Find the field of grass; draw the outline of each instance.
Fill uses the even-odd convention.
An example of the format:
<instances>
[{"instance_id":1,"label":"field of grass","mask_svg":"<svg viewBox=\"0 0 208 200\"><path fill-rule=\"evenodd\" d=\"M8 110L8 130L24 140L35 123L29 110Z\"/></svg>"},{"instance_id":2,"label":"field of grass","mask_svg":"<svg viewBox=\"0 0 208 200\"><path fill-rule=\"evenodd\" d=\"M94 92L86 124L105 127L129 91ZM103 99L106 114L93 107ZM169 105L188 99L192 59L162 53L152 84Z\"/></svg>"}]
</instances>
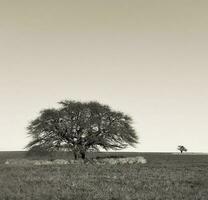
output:
<instances>
[{"instance_id":1,"label":"field of grass","mask_svg":"<svg viewBox=\"0 0 208 200\"><path fill-rule=\"evenodd\" d=\"M139 154L147 159L147 164L143 165L140 164L106 165L77 164L71 165L26 166L11 166L3 164L7 159L14 158L25 158L24 152L0 152L0 200L78 200L91 200L95 199L106 200L181 200L208 200L208 155L174 155L166 153L143 153ZM135 153L122 153L118 154L112 153L100 153L92 156L100 157L127 156L139 155Z\"/></svg>"}]
</instances>

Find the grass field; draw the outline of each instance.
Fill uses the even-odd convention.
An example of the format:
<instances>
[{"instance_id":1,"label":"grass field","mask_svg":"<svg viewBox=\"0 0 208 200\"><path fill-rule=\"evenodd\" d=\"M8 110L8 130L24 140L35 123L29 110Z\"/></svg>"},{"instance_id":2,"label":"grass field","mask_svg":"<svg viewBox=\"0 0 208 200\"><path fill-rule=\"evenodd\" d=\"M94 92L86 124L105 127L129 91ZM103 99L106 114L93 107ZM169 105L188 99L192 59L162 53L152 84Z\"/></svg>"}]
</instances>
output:
<instances>
[{"instance_id":1,"label":"grass field","mask_svg":"<svg viewBox=\"0 0 208 200\"><path fill-rule=\"evenodd\" d=\"M13 166L5 165L4 162L10 158L25 158L24 152L0 152L0 200L68 200L73 199L79 200L84 199L91 200L95 199L110 200L179 200L208 200L208 155L176 155L165 153L143 153L139 154L133 153L109 153L100 153L92 156L104 157L109 156L111 157L116 156L122 157L139 155L144 156L147 160L147 164L143 165L139 164L107 165L89 165L79 164L58 166L54 165L42 166ZM66 155L61 156L66 158Z\"/></svg>"}]
</instances>

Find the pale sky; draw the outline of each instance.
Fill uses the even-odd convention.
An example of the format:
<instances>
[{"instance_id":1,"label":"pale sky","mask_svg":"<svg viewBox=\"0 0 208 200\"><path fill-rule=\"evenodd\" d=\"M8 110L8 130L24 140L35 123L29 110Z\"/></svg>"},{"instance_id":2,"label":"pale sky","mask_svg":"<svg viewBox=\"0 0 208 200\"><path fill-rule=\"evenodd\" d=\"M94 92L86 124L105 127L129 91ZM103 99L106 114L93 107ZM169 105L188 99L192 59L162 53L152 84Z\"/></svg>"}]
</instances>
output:
<instances>
[{"instance_id":1,"label":"pale sky","mask_svg":"<svg viewBox=\"0 0 208 200\"><path fill-rule=\"evenodd\" d=\"M181 144L185 146L192 152L208 152L208 30L208 0L202 0L73 0L0 0L0 137L0 150L22 150L29 140L26 133L26 128L29 121L35 118L41 109L51 107L56 107L58 101L66 99L86 101L91 100L96 100L131 115L134 120L134 126L140 138L140 144L132 151L176 151L177 145Z\"/></svg>"}]
</instances>

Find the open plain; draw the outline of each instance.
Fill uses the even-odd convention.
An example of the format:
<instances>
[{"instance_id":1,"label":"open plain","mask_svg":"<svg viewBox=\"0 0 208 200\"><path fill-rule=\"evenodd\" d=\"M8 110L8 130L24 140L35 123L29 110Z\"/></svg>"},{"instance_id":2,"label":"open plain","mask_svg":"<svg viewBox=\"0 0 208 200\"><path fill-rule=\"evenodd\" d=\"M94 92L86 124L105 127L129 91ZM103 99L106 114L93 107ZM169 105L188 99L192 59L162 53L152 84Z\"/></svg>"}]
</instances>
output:
<instances>
[{"instance_id":1,"label":"open plain","mask_svg":"<svg viewBox=\"0 0 208 200\"><path fill-rule=\"evenodd\" d=\"M111 200L160 200L208 200L208 155L177 155L166 153L102 153L91 155L91 157L97 157L101 159L105 157L132 157L137 155L144 156L147 160L147 164L122 164L112 165L108 164L104 165L82 164L32 166L16 165L5 165L6 159L21 159L26 157L24 152L0 152L0 200L70 200L74 199L79 200L83 199L90 200L94 199ZM67 158L66 154L57 156ZM34 159L32 157L28 159ZM69 159L71 159L69 154Z\"/></svg>"}]
</instances>

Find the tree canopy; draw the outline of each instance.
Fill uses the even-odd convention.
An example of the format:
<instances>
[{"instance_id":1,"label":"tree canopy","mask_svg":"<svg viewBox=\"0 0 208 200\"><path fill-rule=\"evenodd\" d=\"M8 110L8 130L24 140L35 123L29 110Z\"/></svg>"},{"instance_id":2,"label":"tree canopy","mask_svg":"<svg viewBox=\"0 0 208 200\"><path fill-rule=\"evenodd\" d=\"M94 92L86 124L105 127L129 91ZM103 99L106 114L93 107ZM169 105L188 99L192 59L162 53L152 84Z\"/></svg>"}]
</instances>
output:
<instances>
[{"instance_id":1,"label":"tree canopy","mask_svg":"<svg viewBox=\"0 0 208 200\"><path fill-rule=\"evenodd\" d=\"M186 153L187 149L182 145L179 145L177 149L182 153L185 151Z\"/></svg>"},{"instance_id":2,"label":"tree canopy","mask_svg":"<svg viewBox=\"0 0 208 200\"><path fill-rule=\"evenodd\" d=\"M30 150L39 147L50 151L63 149L73 151L76 160L80 156L84 159L87 151L103 149L107 150L111 149L116 150L123 149L130 145L133 146L137 143L138 137L132 125L132 118L124 113L112 110L109 106L101 104L97 102L79 102L66 100L59 102L60 108L56 109L55 108L42 110L37 118L30 122L28 128L28 134L32 137L32 141L26 146Z\"/></svg>"}]
</instances>

